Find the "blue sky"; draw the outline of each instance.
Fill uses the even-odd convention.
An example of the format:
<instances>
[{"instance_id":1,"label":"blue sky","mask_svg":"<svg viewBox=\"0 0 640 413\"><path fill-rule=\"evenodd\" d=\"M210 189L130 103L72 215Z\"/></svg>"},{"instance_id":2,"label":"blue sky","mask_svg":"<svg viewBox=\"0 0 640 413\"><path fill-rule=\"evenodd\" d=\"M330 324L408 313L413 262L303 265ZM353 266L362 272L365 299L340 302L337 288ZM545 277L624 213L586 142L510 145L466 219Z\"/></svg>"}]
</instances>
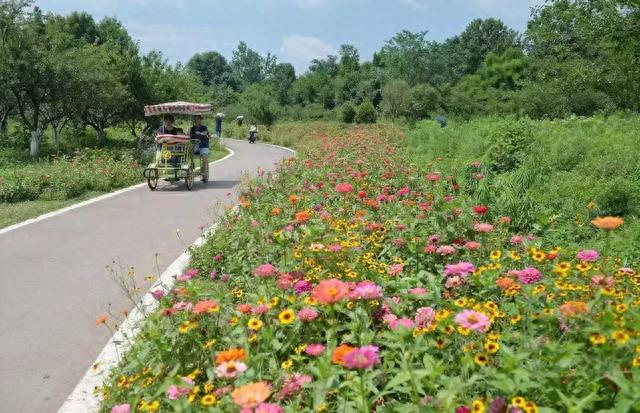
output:
<instances>
[{"instance_id":1,"label":"blue sky","mask_svg":"<svg viewBox=\"0 0 640 413\"><path fill-rule=\"evenodd\" d=\"M116 16L126 26L133 38L139 41L142 51L161 50L172 63L179 61L185 62L196 52L215 50L230 58L239 41L244 40L250 47L264 55L268 52L276 54L280 61L293 63L298 73L305 71L311 59L335 53L341 44L352 43L359 49L362 60L370 60L374 51L379 50L385 41L402 29L417 31L429 30L429 39L440 40L459 34L473 18L498 17L509 26L521 32L525 30L531 7L542 4L545 0L252 0L36 0L35 4L44 10L65 14L75 10L85 10L99 19L105 16Z\"/></svg>"}]
</instances>

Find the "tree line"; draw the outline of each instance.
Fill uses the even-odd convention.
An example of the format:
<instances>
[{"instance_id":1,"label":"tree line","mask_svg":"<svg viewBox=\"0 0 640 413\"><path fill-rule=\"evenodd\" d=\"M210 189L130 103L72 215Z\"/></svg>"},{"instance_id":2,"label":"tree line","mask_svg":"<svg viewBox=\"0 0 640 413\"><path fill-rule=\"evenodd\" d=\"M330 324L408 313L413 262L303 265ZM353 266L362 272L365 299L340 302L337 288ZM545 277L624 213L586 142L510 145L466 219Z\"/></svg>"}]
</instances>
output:
<instances>
[{"instance_id":1,"label":"tree line","mask_svg":"<svg viewBox=\"0 0 640 413\"><path fill-rule=\"evenodd\" d=\"M143 105L179 99L210 102L230 115L248 115L252 121L269 126L277 119L309 119L331 117L345 121L374 122L379 114L416 121L441 113L462 117L511 114L536 118L552 118L618 110L638 111L640 104L640 2L636 0L551 0L533 9L525 33L519 33L494 18L472 20L462 33L441 42L430 40L427 32L401 31L383 44L370 61L363 61L354 45L341 45L338 54L313 60L305 73L297 75L292 64L279 62L274 54L261 55L241 41L229 60L215 50L194 55L186 64L170 65L159 50L142 55L137 44L118 20L109 17L97 22L89 14L78 12L65 16L44 13L27 0L11 0L0 3L0 126L5 128L8 116L18 119L31 134L31 153L36 155L43 130L50 127L56 140L67 124L78 124L93 127L101 143L108 127L127 124L134 138L153 127L141 114Z\"/></svg>"}]
</instances>

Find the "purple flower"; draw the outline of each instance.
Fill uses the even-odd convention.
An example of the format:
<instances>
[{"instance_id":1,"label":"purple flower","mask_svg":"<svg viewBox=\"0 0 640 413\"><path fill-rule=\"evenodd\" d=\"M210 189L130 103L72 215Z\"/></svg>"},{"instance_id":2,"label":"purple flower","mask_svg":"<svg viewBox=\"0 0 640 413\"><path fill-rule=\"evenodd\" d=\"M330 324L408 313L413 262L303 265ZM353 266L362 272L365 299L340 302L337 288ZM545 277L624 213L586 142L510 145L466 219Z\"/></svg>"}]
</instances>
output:
<instances>
[{"instance_id":1,"label":"purple flower","mask_svg":"<svg viewBox=\"0 0 640 413\"><path fill-rule=\"evenodd\" d=\"M305 280L300 280L295 284L294 289L295 293L299 295L303 293L311 291L313 289L313 285L307 281Z\"/></svg>"},{"instance_id":2,"label":"purple flower","mask_svg":"<svg viewBox=\"0 0 640 413\"><path fill-rule=\"evenodd\" d=\"M378 352L379 351L378 347L371 345L367 345L353 350L345 355L343 361L344 366L350 369L368 369L380 363Z\"/></svg>"},{"instance_id":3,"label":"purple flower","mask_svg":"<svg viewBox=\"0 0 640 413\"><path fill-rule=\"evenodd\" d=\"M537 269L532 267L529 267L519 271L514 271L518 278L523 284L528 285L533 284L541 280L542 275Z\"/></svg>"},{"instance_id":4,"label":"purple flower","mask_svg":"<svg viewBox=\"0 0 640 413\"><path fill-rule=\"evenodd\" d=\"M576 258L581 261L592 262L596 261L598 259L599 255L597 251L593 250L582 250L577 253Z\"/></svg>"}]
</instances>

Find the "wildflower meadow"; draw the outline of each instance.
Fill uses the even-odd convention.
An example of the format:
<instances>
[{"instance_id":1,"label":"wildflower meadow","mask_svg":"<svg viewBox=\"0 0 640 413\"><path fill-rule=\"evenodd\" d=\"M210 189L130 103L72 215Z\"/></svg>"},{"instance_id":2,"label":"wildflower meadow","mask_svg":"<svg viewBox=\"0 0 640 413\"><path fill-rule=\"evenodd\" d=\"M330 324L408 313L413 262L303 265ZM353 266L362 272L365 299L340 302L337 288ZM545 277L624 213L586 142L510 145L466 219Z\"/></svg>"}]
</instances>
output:
<instances>
[{"instance_id":1,"label":"wildflower meadow","mask_svg":"<svg viewBox=\"0 0 640 413\"><path fill-rule=\"evenodd\" d=\"M640 277L634 267L609 246L626 223L619 217L600 216L588 224L606 240L599 249L573 243L556 246L541 236L516 231L511 217L497 214L492 205L479 203L475 192L483 175L480 161L459 166L461 174L454 177L440 171L437 162L414 164L401 130L386 125L310 131L298 156L283 161L275 174L266 173L243 187L238 211L229 210L216 231L201 246L192 250L192 262L171 288L153 290L160 309L150 315L130 351L99 392L103 412L237 412L250 413L313 412L481 412L502 413L567 412L640 412Z\"/></svg>"}]
</instances>

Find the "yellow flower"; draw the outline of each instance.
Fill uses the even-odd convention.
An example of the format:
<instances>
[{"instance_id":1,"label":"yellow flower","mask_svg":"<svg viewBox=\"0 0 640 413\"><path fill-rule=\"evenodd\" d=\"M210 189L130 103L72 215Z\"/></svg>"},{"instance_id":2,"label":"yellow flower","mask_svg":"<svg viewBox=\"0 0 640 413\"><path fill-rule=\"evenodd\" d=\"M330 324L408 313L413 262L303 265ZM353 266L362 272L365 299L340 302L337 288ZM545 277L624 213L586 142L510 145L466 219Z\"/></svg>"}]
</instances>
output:
<instances>
[{"instance_id":1,"label":"yellow flower","mask_svg":"<svg viewBox=\"0 0 640 413\"><path fill-rule=\"evenodd\" d=\"M232 294L237 298L242 298L244 294L244 291L241 289L236 289L232 291Z\"/></svg>"},{"instance_id":2,"label":"yellow flower","mask_svg":"<svg viewBox=\"0 0 640 413\"><path fill-rule=\"evenodd\" d=\"M618 304L617 306L616 304L615 311L618 313L622 313L626 312L628 308L627 305L623 304Z\"/></svg>"},{"instance_id":3,"label":"yellow flower","mask_svg":"<svg viewBox=\"0 0 640 413\"><path fill-rule=\"evenodd\" d=\"M584 261L583 261L576 265L576 269L577 269L581 272L585 272L591 269L592 267L593 266Z\"/></svg>"},{"instance_id":4,"label":"yellow flower","mask_svg":"<svg viewBox=\"0 0 640 413\"><path fill-rule=\"evenodd\" d=\"M471 330L460 326L457 329L458 333L463 336L468 336L470 334Z\"/></svg>"},{"instance_id":5,"label":"yellow flower","mask_svg":"<svg viewBox=\"0 0 640 413\"><path fill-rule=\"evenodd\" d=\"M543 251L537 251L532 254L532 259L536 261L536 262L540 262L544 261L546 257Z\"/></svg>"},{"instance_id":6,"label":"yellow flower","mask_svg":"<svg viewBox=\"0 0 640 413\"><path fill-rule=\"evenodd\" d=\"M485 366L489 362L489 358L487 354L483 353L478 353L474 358L474 362L479 365L481 366Z\"/></svg>"},{"instance_id":7,"label":"yellow flower","mask_svg":"<svg viewBox=\"0 0 640 413\"><path fill-rule=\"evenodd\" d=\"M451 334L455 331L455 327L453 325L449 324L450 325L445 326L443 330L443 332L447 334Z\"/></svg>"},{"instance_id":8,"label":"yellow flower","mask_svg":"<svg viewBox=\"0 0 640 413\"><path fill-rule=\"evenodd\" d=\"M290 309L286 309L280 313L278 317L281 324L286 325L293 323L295 320L295 313Z\"/></svg>"},{"instance_id":9,"label":"yellow flower","mask_svg":"<svg viewBox=\"0 0 640 413\"><path fill-rule=\"evenodd\" d=\"M201 405L206 407L215 405L217 401L215 395L210 394L206 394L200 401Z\"/></svg>"},{"instance_id":10,"label":"yellow flower","mask_svg":"<svg viewBox=\"0 0 640 413\"><path fill-rule=\"evenodd\" d=\"M511 250L509 254L509 256L512 260L516 260L516 261L521 259L521 257L516 250Z\"/></svg>"},{"instance_id":11,"label":"yellow flower","mask_svg":"<svg viewBox=\"0 0 640 413\"><path fill-rule=\"evenodd\" d=\"M492 341L487 341L484 345L485 350L489 353L492 354L496 353L499 349L500 348L500 344L496 342Z\"/></svg>"},{"instance_id":12,"label":"yellow flower","mask_svg":"<svg viewBox=\"0 0 640 413\"><path fill-rule=\"evenodd\" d=\"M516 407L524 407L526 401L523 397L517 396L512 399L512 404Z\"/></svg>"},{"instance_id":13,"label":"yellow flower","mask_svg":"<svg viewBox=\"0 0 640 413\"><path fill-rule=\"evenodd\" d=\"M516 315L510 318L510 322L513 326L514 325L521 321L522 317L520 315Z\"/></svg>"},{"instance_id":14,"label":"yellow flower","mask_svg":"<svg viewBox=\"0 0 640 413\"><path fill-rule=\"evenodd\" d=\"M249 343L250 343L254 342L257 338L257 334L254 333L254 334L249 335L247 339Z\"/></svg>"},{"instance_id":15,"label":"yellow flower","mask_svg":"<svg viewBox=\"0 0 640 413\"><path fill-rule=\"evenodd\" d=\"M632 362L632 366L635 367L640 367L640 357L636 357L634 358L633 358Z\"/></svg>"},{"instance_id":16,"label":"yellow flower","mask_svg":"<svg viewBox=\"0 0 640 413\"><path fill-rule=\"evenodd\" d=\"M498 250L495 250L490 252L490 259L494 260L498 260L500 259L502 255L502 251Z\"/></svg>"},{"instance_id":17,"label":"yellow flower","mask_svg":"<svg viewBox=\"0 0 640 413\"><path fill-rule=\"evenodd\" d=\"M290 369L293 365L293 361L292 359L288 359L282 363L281 366L284 369Z\"/></svg>"},{"instance_id":18,"label":"yellow flower","mask_svg":"<svg viewBox=\"0 0 640 413\"><path fill-rule=\"evenodd\" d=\"M257 331L261 329L263 325L263 323L260 319L254 318L250 318L247 324L248 328L252 330Z\"/></svg>"},{"instance_id":19,"label":"yellow flower","mask_svg":"<svg viewBox=\"0 0 640 413\"><path fill-rule=\"evenodd\" d=\"M593 346L594 345L598 345L605 344L607 340L606 336L599 334L595 333L597 334L591 334L589 337L589 339Z\"/></svg>"},{"instance_id":20,"label":"yellow flower","mask_svg":"<svg viewBox=\"0 0 640 413\"><path fill-rule=\"evenodd\" d=\"M485 407L484 403L480 400L474 400L472 403L472 411L475 413L484 413L485 411Z\"/></svg>"},{"instance_id":21,"label":"yellow flower","mask_svg":"<svg viewBox=\"0 0 640 413\"><path fill-rule=\"evenodd\" d=\"M307 345L306 344L302 344L298 346L294 349L294 352L298 355L302 353L307 347Z\"/></svg>"},{"instance_id":22,"label":"yellow flower","mask_svg":"<svg viewBox=\"0 0 640 413\"><path fill-rule=\"evenodd\" d=\"M237 317L232 317L229 321L229 325L232 326L238 325L237 324L239 320L239 318Z\"/></svg>"},{"instance_id":23,"label":"yellow flower","mask_svg":"<svg viewBox=\"0 0 640 413\"><path fill-rule=\"evenodd\" d=\"M306 296L304 300L305 304L314 306L318 304L318 300L310 296Z\"/></svg>"},{"instance_id":24,"label":"yellow flower","mask_svg":"<svg viewBox=\"0 0 640 413\"><path fill-rule=\"evenodd\" d=\"M442 349L445 348L447 344L446 343L443 339L440 338L436 340L435 344L438 349Z\"/></svg>"},{"instance_id":25,"label":"yellow flower","mask_svg":"<svg viewBox=\"0 0 640 413\"><path fill-rule=\"evenodd\" d=\"M623 330L617 330L613 332L611 336L612 338L616 343L617 344L621 345L626 343L629 339L629 335Z\"/></svg>"}]
</instances>

